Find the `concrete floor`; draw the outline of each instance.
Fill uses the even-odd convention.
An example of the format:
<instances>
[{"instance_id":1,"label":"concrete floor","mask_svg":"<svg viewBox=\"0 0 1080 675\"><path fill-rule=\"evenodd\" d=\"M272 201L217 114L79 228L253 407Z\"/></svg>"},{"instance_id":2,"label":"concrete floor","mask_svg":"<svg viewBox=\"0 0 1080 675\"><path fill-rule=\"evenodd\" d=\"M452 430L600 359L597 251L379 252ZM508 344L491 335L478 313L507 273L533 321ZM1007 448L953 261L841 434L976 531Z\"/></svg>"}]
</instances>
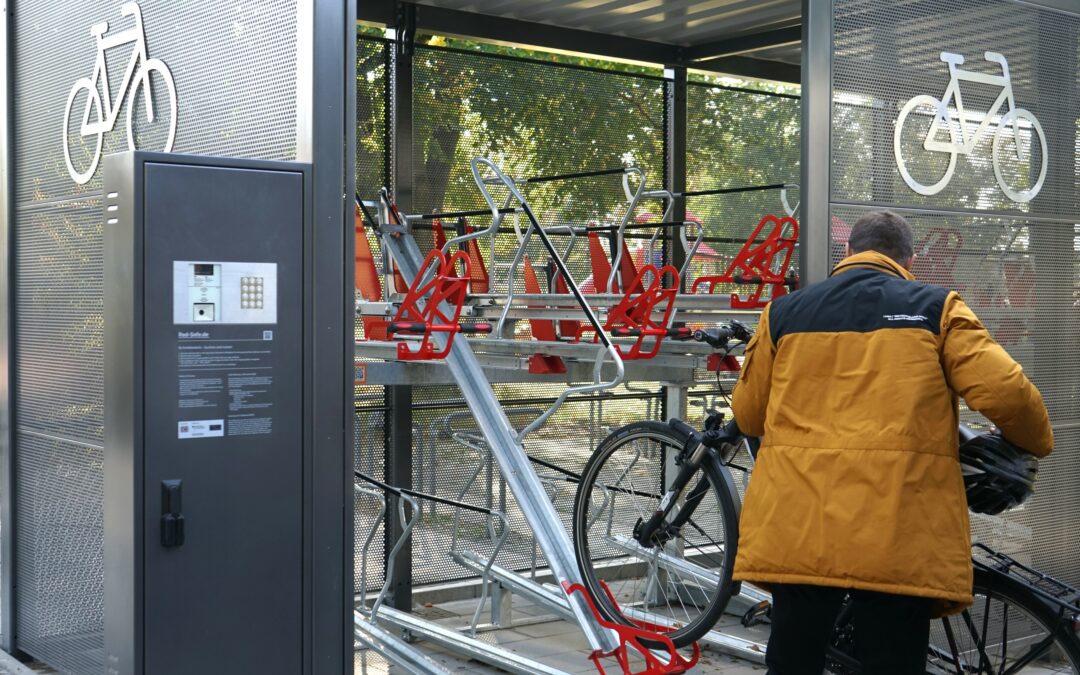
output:
<instances>
[{"instance_id":1,"label":"concrete floor","mask_svg":"<svg viewBox=\"0 0 1080 675\"><path fill-rule=\"evenodd\" d=\"M596 666L587 658L590 651L583 634L577 626L552 616L543 608L515 596L513 602L511 627L479 632L479 638L536 661L575 674L598 673ZM691 672L697 674L762 675L766 667L704 649L699 663ZM442 603L432 607L416 607L414 613L447 627L459 627L468 625L476 605L475 599ZM420 640L412 645L451 673L494 674L502 671L475 661L471 661ZM369 650L356 651L354 663L356 675L402 674L404 670L389 665L383 658ZM725 615L717 629L764 643L768 638L768 625L762 625L748 629L741 626L737 618ZM620 669L613 659L608 659L603 663L609 675L619 675ZM481 614L482 622L487 614Z\"/></svg>"}]
</instances>

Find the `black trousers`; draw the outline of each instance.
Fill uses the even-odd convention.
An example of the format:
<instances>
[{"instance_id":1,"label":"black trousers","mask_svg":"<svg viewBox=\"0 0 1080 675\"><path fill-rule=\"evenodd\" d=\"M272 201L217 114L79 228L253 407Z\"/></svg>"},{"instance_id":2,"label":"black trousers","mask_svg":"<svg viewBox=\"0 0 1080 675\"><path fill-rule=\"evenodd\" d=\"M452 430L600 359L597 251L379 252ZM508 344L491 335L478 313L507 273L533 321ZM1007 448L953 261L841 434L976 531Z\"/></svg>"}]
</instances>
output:
<instances>
[{"instance_id":1,"label":"black trousers","mask_svg":"<svg viewBox=\"0 0 1080 675\"><path fill-rule=\"evenodd\" d=\"M825 651L832 637L837 617L846 594L851 592L853 599L851 620L855 655L861 663L863 675L922 675L925 671L929 637L931 603L929 599L856 590L804 585L772 584L773 602L771 618L772 626L766 657L769 675L822 675L825 663Z\"/></svg>"}]
</instances>

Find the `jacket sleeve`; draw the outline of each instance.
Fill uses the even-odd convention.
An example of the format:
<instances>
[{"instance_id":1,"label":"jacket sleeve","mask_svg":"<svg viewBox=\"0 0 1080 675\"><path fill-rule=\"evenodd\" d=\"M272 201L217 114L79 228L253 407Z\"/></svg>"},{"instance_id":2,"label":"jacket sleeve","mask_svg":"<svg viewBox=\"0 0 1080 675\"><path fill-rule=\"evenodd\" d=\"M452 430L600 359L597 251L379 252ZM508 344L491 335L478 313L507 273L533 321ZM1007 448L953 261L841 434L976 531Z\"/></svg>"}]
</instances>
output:
<instances>
[{"instance_id":1,"label":"jacket sleeve","mask_svg":"<svg viewBox=\"0 0 1080 675\"><path fill-rule=\"evenodd\" d=\"M946 298L942 319L943 348L942 363L949 386L965 400L968 407L981 413L999 428L1006 439L1040 457L1048 455L1053 449L1053 432L1041 394L1024 374L1022 368L990 335L973 312L955 292Z\"/></svg>"},{"instance_id":2,"label":"jacket sleeve","mask_svg":"<svg viewBox=\"0 0 1080 675\"><path fill-rule=\"evenodd\" d=\"M739 380L734 390L732 400L732 410L741 431L749 435L760 437L764 435L766 412L768 405L775 348L771 338L769 326L769 306L762 313L756 333L747 346Z\"/></svg>"}]
</instances>

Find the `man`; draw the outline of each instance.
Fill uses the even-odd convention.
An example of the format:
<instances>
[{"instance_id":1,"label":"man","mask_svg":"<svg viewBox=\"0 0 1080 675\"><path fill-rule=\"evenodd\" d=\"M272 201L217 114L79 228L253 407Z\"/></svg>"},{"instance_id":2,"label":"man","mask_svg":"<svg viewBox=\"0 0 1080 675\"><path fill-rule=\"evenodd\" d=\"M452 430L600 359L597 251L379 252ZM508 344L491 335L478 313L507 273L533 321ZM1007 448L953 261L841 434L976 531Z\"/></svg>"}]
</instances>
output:
<instances>
[{"instance_id":1,"label":"man","mask_svg":"<svg viewBox=\"0 0 1080 675\"><path fill-rule=\"evenodd\" d=\"M820 674L834 620L847 589L855 595L854 633L856 654L867 674L924 673L930 618L959 611L973 602L967 503L958 458L958 396L995 423L1008 441L1041 457L1051 452L1054 439L1041 395L955 292L915 282L909 270L914 259L911 227L892 212L871 212L853 225L845 258L826 281L775 300L763 313L755 338L749 343L732 410L742 431L764 438L742 511L735 579L765 584L773 591L772 632L766 656L770 675Z\"/></svg>"}]
</instances>

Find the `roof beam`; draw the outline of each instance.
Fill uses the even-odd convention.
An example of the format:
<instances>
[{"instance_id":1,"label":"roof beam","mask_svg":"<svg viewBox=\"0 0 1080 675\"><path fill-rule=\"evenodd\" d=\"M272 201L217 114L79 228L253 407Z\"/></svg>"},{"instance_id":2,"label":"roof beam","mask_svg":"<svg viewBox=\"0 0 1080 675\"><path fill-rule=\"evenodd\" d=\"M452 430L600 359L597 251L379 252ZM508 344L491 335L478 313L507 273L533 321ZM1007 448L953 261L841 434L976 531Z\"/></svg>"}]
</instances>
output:
<instances>
[{"instance_id":1,"label":"roof beam","mask_svg":"<svg viewBox=\"0 0 1080 675\"><path fill-rule=\"evenodd\" d=\"M795 84L801 84L801 67L783 62L755 58L744 56L730 56L692 64L688 66L695 70L703 70L742 77L771 80Z\"/></svg>"},{"instance_id":2,"label":"roof beam","mask_svg":"<svg viewBox=\"0 0 1080 675\"><path fill-rule=\"evenodd\" d=\"M686 47L683 52L685 60L689 63L720 57L731 57L767 48L800 43L802 39L802 29L801 24L787 27L759 32L703 44Z\"/></svg>"},{"instance_id":3,"label":"roof beam","mask_svg":"<svg viewBox=\"0 0 1080 675\"><path fill-rule=\"evenodd\" d=\"M679 63L682 50L673 45L551 25L424 5L415 5L417 29L422 31L517 43L552 49L661 64ZM358 19L392 25L396 16L394 0L358 0Z\"/></svg>"}]
</instances>

